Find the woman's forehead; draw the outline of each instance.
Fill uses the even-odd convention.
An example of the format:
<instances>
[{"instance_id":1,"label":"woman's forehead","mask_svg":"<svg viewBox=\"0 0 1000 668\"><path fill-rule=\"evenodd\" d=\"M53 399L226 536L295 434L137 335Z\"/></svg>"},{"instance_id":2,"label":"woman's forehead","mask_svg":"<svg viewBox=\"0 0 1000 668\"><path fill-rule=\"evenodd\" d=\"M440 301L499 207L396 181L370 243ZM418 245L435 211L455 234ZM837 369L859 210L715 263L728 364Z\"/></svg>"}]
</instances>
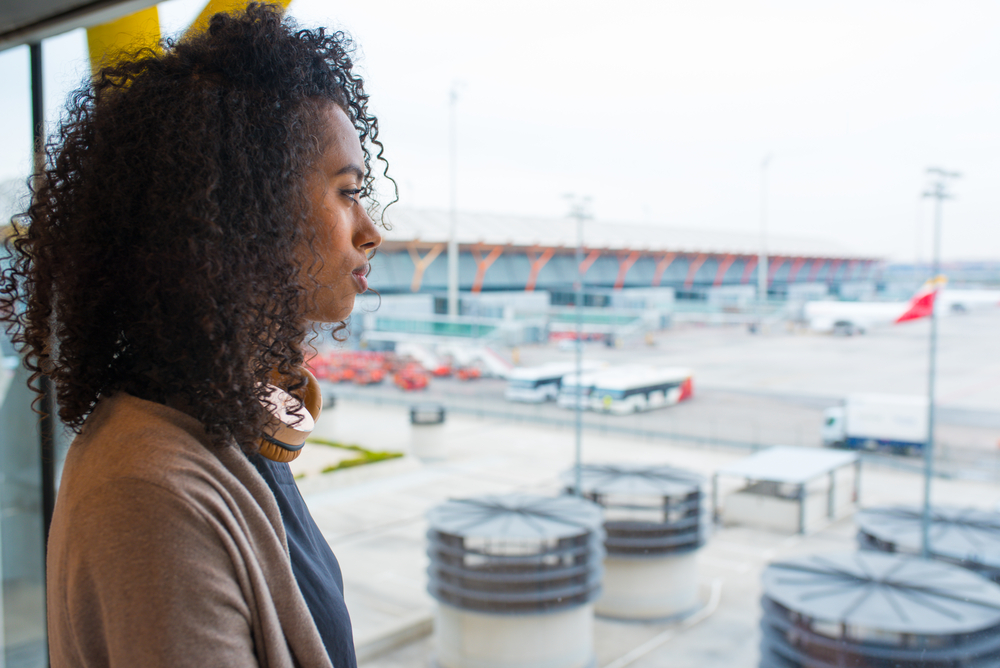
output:
<instances>
[{"instance_id":1,"label":"woman's forehead","mask_svg":"<svg viewBox=\"0 0 1000 668\"><path fill-rule=\"evenodd\" d=\"M358 132L345 112L339 105L331 103L321 106L318 113L318 119L325 144L323 148L324 156L327 161L341 163L345 165L352 164L364 168L364 156Z\"/></svg>"}]
</instances>

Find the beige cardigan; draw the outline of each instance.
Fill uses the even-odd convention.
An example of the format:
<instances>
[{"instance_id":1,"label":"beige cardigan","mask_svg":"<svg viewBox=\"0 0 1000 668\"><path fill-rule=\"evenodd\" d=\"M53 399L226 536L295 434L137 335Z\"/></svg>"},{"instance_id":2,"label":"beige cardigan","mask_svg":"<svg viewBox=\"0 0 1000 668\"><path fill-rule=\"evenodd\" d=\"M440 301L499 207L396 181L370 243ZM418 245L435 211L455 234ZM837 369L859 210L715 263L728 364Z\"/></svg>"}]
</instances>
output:
<instances>
[{"instance_id":1,"label":"beige cardigan","mask_svg":"<svg viewBox=\"0 0 1000 668\"><path fill-rule=\"evenodd\" d=\"M165 406L121 394L101 400L70 449L64 468L48 546L47 575L47 615L52 667L214 667L331 668L331 663L291 570L284 529L274 497L254 467L237 448L213 449L196 419Z\"/></svg>"}]
</instances>

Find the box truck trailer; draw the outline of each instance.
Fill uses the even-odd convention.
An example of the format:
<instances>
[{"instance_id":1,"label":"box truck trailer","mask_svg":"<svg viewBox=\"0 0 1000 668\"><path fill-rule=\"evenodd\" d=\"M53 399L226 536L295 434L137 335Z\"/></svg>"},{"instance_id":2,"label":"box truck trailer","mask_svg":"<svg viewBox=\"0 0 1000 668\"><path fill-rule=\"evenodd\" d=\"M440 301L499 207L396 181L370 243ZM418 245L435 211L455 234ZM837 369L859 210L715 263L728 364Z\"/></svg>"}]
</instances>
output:
<instances>
[{"instance_id":1,"label":"box truck trailer","mask_svg":"<svg viewBox=\"0 0 1000 668\"><path fill-rule=\"evenodd\" d=\"M912 454L922 451L926 443L928 434L928 403L926 398L896 395L857 394L848 396L843 406L829 408L825 411L822 433L824 446L871 450L886 450L899 453Z\"/></svg>"}]
</instances>

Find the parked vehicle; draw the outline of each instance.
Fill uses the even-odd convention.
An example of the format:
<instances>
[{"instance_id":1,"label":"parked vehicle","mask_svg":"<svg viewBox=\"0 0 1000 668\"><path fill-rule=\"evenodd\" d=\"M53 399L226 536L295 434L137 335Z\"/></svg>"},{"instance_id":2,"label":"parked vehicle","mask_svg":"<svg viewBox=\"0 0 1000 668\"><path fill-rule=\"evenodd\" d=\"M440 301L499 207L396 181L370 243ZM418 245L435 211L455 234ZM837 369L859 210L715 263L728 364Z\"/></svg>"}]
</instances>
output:
<instances>
[{"instance_id":1,"label":"parked vehicle","mask_svg":"<svg viewBox=\"0 0 1000 668\"><path fill-rule=\"evenodd\" d=\"M460 381L468 381L478 379L482 377L482 372L478 367L473 366L469 367L463 367L457 371L456 376Z\"/></svg>"},{"instance_id":2,"label":"parked vehicle","mask_svg":"<svg viewBox=\"0 0 1000 668\"><path fill-rule=\"evenodd\" d=\"M887 450L898 453L913 454L923 451L928 435L928 403L926 398L913 396L866 394L856 394L848 397L843 406L826 408L822 430L823 443L828 447L840 447L869 450Z\"/></svg>"},{"instance_id":3,"label":"parked vehicle","mask_svg":"<svg viewBox=\"0 0 1000 668\"><path fill-rule=\"evenodd\" d=\"M425 389L428 384L428 378L426 373L420 365L415 363L411 363L405 365L394 374L393 379L396 386L405 391L412 391Z\"/></svg>"},{"instance_id":4,"label":"parked vehicle","mask_svg":"<svg viewBox=\"0 0 1000 668\"><path fill-rule=\"evenodd\" d=\"M562 379L566 375L572 373L576 370L576 365L571 362L557 362L539 366L515 368L510 371L507 377L508 382L504 397L509 401L536 403L555 400L558 394ZM585 362L581 365L583 370L594 370L598 365L593 362Z\"/></svg>"},{"instance_id":5,"label":"parked vehicle","mask_svg":"<svg viewBox=\"0 0 1000 668\"><path fill-rule=\"evenodd\" d=\"M637 371L631 370L624 372L603 374L596 380L590 394L590 406L592 410L617 414L625 414L649 410L674 405L693 396L693 382L691 369L683 368L650 368Z\"/></svg>"},{"instance_id":6,"label":"parked vehicle","mask_svg":"<svg viewBox=\"0 0 1000 668\"><path fill-rule=\"evenodd\" d=\"M650 368L638 365L623 365L611 367L604 367L590 371L584 371L581 375L581 381L578 382L576 373L567 374L561 381L559 392L556 400L559 407L575 410L577 402L581 403L584 410L590 410L590 396L596 383L600 381L602 377L608 376L614 378L627 374L638 373Z\"/></svg>"},{"instance_id":7,"label":"parked vehicle","mask_svg":"<svg viewBox=\"0 0 1000 668\"><path fill-rule=\"evenodd\" d=\"M929 280L916 292L908 302L880 302L876 301L860 302L823 300L806 302L803 309L803 315L812 330L823 333L846 336L863 334L872 327L877 326L903 323L929 317L935 308L935 301L945 281L943 277L933 280Z\"/></svg>"},{"instance_id":8,"label":"parked vehicle","mask_svg":"<svg viewBox=\"0 0 1000 668\"><path fill-rule=\"evenodd\" d=\"M559 407L575 410L579 403L585 411L589 408L589 396L593 388L595 380L600 376L600 370L581 373L579 381L576 373L568 374L562 378L556 401Z\"/></svg>"}]
</instances>

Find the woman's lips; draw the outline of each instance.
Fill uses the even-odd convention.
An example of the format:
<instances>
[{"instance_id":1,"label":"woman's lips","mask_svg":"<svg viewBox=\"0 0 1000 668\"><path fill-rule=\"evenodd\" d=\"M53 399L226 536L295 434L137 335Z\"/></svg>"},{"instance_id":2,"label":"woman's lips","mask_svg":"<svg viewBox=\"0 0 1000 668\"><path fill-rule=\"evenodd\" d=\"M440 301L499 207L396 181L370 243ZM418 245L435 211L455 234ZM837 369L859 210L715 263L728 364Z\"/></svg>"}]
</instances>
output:
<instances>
[{"instance_id":1,"label":"woman's lips","mask_svg":"<svg viewBox=\"0 0 1000 668\"><path fill-rule=\"evenodd\" d=\"M358 287L358 293L365 293L368 289L368 281L366 275L368 271L368 267L366 266L355 270L352 274Z\"/></svg>"}]
</instances>

